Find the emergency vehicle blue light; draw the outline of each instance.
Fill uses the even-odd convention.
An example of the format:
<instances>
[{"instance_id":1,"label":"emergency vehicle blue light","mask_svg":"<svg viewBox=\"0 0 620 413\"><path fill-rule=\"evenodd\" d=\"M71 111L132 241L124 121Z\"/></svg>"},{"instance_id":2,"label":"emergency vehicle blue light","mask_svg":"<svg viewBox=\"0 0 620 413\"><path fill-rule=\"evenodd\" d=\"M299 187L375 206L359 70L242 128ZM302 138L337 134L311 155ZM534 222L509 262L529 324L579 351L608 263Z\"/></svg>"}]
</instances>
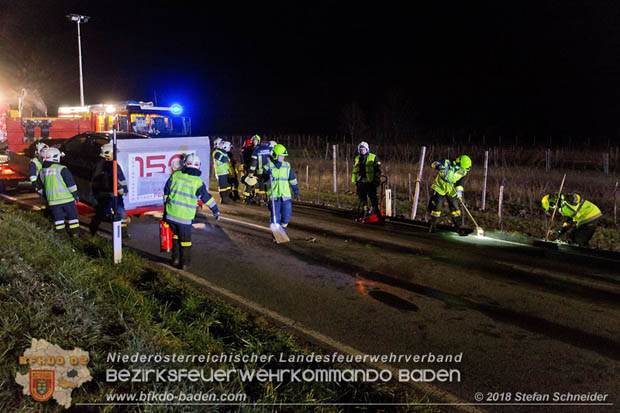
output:
<instances>
[{"instance_id":1,"label":"emergency vehicle blue light","mask_svg":"<svg viewBox=\"0 0 620 413\"><path fill-rule=\"evenodd\" d=\"M178 104L173 104L170 108L171 112L176 115L177 115L183 112L183 108Z\"/></svg>"}]
</instances>

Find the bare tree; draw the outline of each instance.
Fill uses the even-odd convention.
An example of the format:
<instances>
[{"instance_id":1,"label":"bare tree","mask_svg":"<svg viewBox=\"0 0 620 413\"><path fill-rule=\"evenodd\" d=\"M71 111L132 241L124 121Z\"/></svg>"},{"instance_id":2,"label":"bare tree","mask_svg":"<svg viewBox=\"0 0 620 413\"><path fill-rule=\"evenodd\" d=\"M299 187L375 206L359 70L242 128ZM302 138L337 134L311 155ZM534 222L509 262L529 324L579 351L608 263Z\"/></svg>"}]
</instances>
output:
<instances>
[{"instance_id":1,"label":"bare tree","mask_svg":"<svg viewBox=\"0 0 620 413\"><path fill-rule=\"evenodd\" d=\"M352 103L344 107L342 113L342 128L351 138L353 142L364 139L368 139L368 135L370 131L366 118L360 105L356 102L352 102Z\"/></svg>"}]
</instances>

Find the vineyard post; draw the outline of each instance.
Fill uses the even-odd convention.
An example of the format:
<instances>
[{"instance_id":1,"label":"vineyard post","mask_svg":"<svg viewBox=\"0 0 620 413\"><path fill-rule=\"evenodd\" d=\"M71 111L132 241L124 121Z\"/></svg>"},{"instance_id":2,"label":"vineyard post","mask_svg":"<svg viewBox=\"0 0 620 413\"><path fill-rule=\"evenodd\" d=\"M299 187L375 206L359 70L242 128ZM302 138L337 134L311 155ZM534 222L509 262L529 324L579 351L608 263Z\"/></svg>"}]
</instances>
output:
<instances>
[{"instance_id":1,"label":"vineyard post","mask_svg":"<svg viewBox=\"0 0 620 413\"><path fill-rule=\"evenodd\" d=\"M423 172L424 163L426 151L426 146L422 146L421 153L420 161L420 165L416 182L414 197L412 205L411 220L414 220L417 214L417 208L420 192L420 188Z\"/></svg>"},{"instance_id":2,"label":"vineyard post","mask_svg":"<svg viewBox=\"0 0 620 413\"><path fill-rule=\"evenodd\" d=\"M309 165L306 165L306 174L305 178L306 184L306 189L309 190Z\"/></svg>"},{"instance_id":3,"label":"vineyard post","mask_svg":"<svg viewBox=\"0 0 620 413\"><path fill-rule=\"evenodd\" d=\"M488 160L489 154L488 149L486 152L485 150L484 169L483 191L482 194L482 211L484 211L486 207L486 194L487 190L488 168Z\"/></svg>"},{"instance_id":4,"label":"vineyard post","mask_svg":"<svg viewBox=\"0 0 620 413\"><path fill-rule=\"evenodd\" d=\"M503 226L503 211L502 207L503 205L504 185L503 180L500 186L499 194L498 209L499 229L502 230Z\"/></svg>"},{"instance_id":5,"label":"vineyard post","mask_svg":"<svg viewBox=\"0 0 620 413\"><path fill-rule=\"evenodd\" d=\"M618 180L615 185L614 192L614 209L613 207L614 215L614 225L617 226L617 207L618 189Z\"/></svg>"}]
</instances>

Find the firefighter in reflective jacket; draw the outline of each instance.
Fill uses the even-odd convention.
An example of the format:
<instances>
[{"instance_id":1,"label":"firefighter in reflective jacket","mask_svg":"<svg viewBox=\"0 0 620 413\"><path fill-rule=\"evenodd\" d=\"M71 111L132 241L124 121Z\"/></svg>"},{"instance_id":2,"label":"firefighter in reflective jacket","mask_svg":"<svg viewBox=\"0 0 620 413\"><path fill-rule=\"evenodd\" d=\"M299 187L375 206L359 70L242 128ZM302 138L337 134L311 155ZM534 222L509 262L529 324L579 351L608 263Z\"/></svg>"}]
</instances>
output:
<instances>
[{"instance_id":1,"label":"firefighter in reflective jacket","mask_svg":"<svg viewBox=\"0 0 620 413\"><path fill-rule=\"evenodd\" d=\"M64 165L60 165L61 152L56 148L51 147L46 150L43 164L38 176L37 185L37 189L42 190L47 200L56 232L63 232L66 228L66 224L68 224L68 234L72 236L78 233L79 227L78 214L76 204L79 200L77 188L71 173Z\"/></svg>"},{"instance_id":2,"label":"firefighter in reflective jacket","mask_svg":"<svg viewBox=\"0 0 620 413\"><path fill-rule=\"evenodd\" d=\"M368 143L362 141L357 147L358 155L355 157L352 175L352 183L356 184L357 189L357 193L360 203L363 207L365 215L380 213L378 205L377 188L379 186L381 174L381 163L376 155L370 152ZM368 210L367 201L369 197L372 209Z\"/></svg>"},{"instance_id":3,"label":"firefighter in reflective jacket","mask_svg":"<svg viewBox=\"0 0 620 413\"><path fill-rule=\"evenodd\" d=\"M185 166L182 170L173 173L165 184L164 191L164 200L165 208L164 219L169 225L173 234L172 265L182 269L189 265L191 260L191 236L192 222L195 217L199 199L211 209L216 220L219 220L219 212L215 200L208 192L204 183L200 177L201 173L200 167L201 163L197 155L192 154L186 157Z\"/></svg>"},{"instance_id":4,"label":"firefighter in reflective jacket","mask_svg":"<svg viewBox=\"0 0 620 413\"><path fill-rule=\"evenodd\" d=\"M124 238L129 238L127 226L127 217L124 205L123 197L128 191L126 179L120 164L117 164L117 184L116 211L114 207L115 200L113 190L113 143L108 143L101 146L100 158L95 165L95 169L93 174L92 187L93 194L97 202L95 215L91 221L89 228L92 235L95 235L103 219L109 216L115 221L121 221L121 226Z\"/></svg>"},{"instance_id":5,"label":"firefighter in reflective jacket","mask_svg":"<svg viewBox=\"0 0 620 413\"><path fill-rule=\"evenodd\" d=\"M472 164L470 157L466 155L462 155L455 160L447 160L436 161L431 164L433 168L439 171L432 186L434 192L430 199L428 209L431 215L429 231L433 233L440 218L444 199L446 199L451 213L452 221L456 231L461 235L466 234L461 227L461 212L459 202L463 195L465 181Z\"/></svg>"},{"instance_id":6,"label":"firefighter in reflective jacket","mask_svg":"<svg viewBox=\"0 0 620 413\"><path fill-rule=\"evenodd\" d=\"M561 229L554 234L556 239L560 238L571 229L574 228L569 237L570 242L582 247L587 247L594 233L602 215L600 209L594 204L586 200L578 192L565 195L560 195L560 202L557 208L560 213L565 219ZM547 212L555 207L559 197L555 194L551 194L543 196L542 203L543 209Z\"/></svg>"},{"instance_id":7,"label":"firefighter in reflective jacket","mask_svg":"<svg viewBox=\"0 0 620 413\"><path fill-rule=\"evenodd\" d=\"M260 138L258 135L254 135L253 140L257 139L258 144L255 148L251 158L250 171L248 175L250 178L256 177L257 179L255 193L263 198L265 198L268 175L264 174L264 167L268 162L273 150L275 146L275 141L271 141L267 144L260 144ZM252 178L249 183L255 182Z\"/></svg>"},{"instance_id":8,"label":"firefighter in reflective jacket","mask_svg":"<svg viewBox=\"0 0 620 413\"><path fill-rule=\"evenodd\" d=\"M49 146L41 142L36 144L35 151L35 156L31 160L29 167L29 179L32 185L35 190L37 189L37 180L39 173L42 168L42 162L44 161L45 153ZM49 212L47 209L47 202L44 195L41 190L41 192L39 195L39 205L44 216L48 216Z\"/></svg>"},{"instance_id":9,"label":"firefighter in reflective jacket","mask_svg":"<svg viewBox=\"0 0 620 413\"><path fill-rule=\"evenodd\" d=\"M280 144L276 144L273 150L273 153L266 163L263 168L264 174L267 178L268 190L269 206L271 214L271 221L279 224L286 229L292 215L292 204L291 187L292 187L295 200L299 200L299 187L294 173L289 163L285 159L288 155L286 148Z\"/></svg>"},{"instance_id":10,"label":"firefighter in reflective jacket","mask_svg":"<svg viewBox=\"0 0 620 413\"><path fill-rule=\"evenodd\" d=\"M230 142L223 141L215 151L213 156L214 160L215 174L218 180L219 192L222 204L226 204L228 200L231 200L231 188L232 190L230 172L230 159L228 153L231 146Z\"/></svg>"}]
</instances>

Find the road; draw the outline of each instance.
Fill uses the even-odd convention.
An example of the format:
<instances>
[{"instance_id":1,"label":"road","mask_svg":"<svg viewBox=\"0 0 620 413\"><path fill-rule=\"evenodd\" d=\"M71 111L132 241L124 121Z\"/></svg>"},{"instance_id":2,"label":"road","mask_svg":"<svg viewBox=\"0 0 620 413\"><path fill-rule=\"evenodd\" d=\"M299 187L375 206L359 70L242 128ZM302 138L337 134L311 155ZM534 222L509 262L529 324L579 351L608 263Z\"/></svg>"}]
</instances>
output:
<instances>
[{"instance_id":1,"label":"road","mask_svg":"<svg viewBox=\"0 0 620 413\"><path fill-rule=\"evenodd\" d=\"M459 380L415 384L424 390L445 392L451 402L465 403L454 408L463 410L533 412L620 412L620 257L613 255L574 249L556 250L491 238L463 237L447 232L430 234L422 227L392 223L373 225L355 223L344 213L296 205L288 232L292 242L278 245L272 242L267 208L225 204L221 209L223 219L216 223L208 213L198 216L193 233L193 261L188 271L226 290L338 343L371 355L462 355L462 360L445 363L399 362L387 363L398 369L458 369ZM159 252L157 216L147 216L132 221L129 245L157 262L168 258ZM574 404L552 399L555 394L600 394L597 405ZM549 400L537 401L534 396L549 394ZM475 395L479 392L485 397L480 405ZM528 393L534 400L523 403Z\"/></svg>"}]
</instances>

